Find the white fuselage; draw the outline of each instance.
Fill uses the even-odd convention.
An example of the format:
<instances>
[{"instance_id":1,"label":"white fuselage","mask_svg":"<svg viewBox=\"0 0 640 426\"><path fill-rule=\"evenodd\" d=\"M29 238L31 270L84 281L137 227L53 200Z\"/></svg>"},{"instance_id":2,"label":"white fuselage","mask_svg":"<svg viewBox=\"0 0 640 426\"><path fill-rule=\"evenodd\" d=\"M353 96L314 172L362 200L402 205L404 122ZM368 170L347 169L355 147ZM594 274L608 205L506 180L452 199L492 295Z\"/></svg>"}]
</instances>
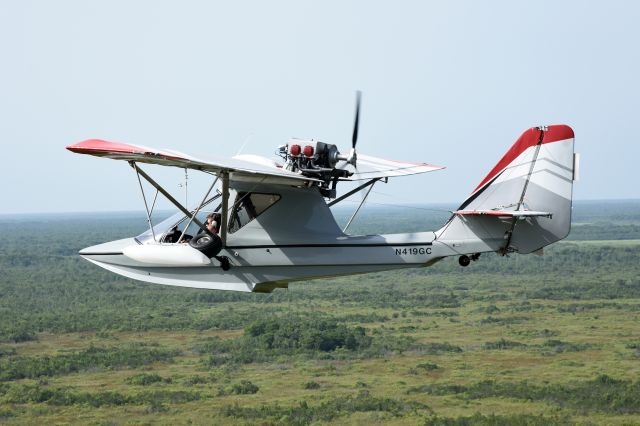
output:
<instances>
[{"instance_id":1,"label":"white fuselage","mask_svg":"<svg viewBox=\"0 0 640 426\"><path fill-rule=\"evenodd\" d=\"M122 253L122 249L136 243L134 239L124 239L84 249L80 254L86 259L108 270L130 278L154 283L199 288L244 291L268 291L276 287L285 287L288 282L306 279L355 274L403 268L429 266L444 257L456 254L448 245L434 240L435 234L432 232L362 236L345 236L332 243L313 244L248 245L228 246L218 255L230 258L231 268L225 272L215 260L205 266L179 267L142 263L129 258Z\"/></svg>"},{"instance_id":2,"label":"white fuselage","mask_svg":"<svg viewBox=\"0 0 640 426\"><path fill-rule=\"evenodd\" d=\"M165 247L168 253L176 249L157 242L163 230L156 230L156 240L149 235L114 241L83 249L80 253L84 258L108 270L133 279L161 284L201 288L243 291L269 291L276 287L285 287L288 282L314 278L355 274L401 268L427 266L446 256L457 254L459 249L436 240L436 232L426 232L399 234L354 236L344 234L338 226L328 206L315 188L266 185L262 186L252 183L234 182L231 189L232 206L242 193L275 193L280 199L261 214L227 236L226 245L218 255L228 257L231 268L225 272L216 258L212 258L210 263L197 266L176 266L176 262L158 260L157 253ZM136 250L126 250L136 245L153 249L149 260L125 254ZM167 230L173 227L171 223L166 226Z\"/></svg>"}]
</instances>

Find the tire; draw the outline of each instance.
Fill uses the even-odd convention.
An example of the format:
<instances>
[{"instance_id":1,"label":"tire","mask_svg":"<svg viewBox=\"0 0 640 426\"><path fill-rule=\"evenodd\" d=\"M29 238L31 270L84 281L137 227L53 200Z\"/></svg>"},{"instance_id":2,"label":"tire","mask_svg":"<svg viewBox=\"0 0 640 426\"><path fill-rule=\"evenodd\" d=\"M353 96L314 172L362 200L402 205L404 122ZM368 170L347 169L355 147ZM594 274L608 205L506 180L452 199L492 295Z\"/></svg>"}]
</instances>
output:
<instances>
[{"instance_id":1,"label":"tire","mask_svg":"<svg viewBox=\"0 0 640 426\"><path fill-rule=\"evenodd\" d=\"M225 256L216 256L216 259L220 262L220 266L224 271L228 271L231 267L231 265L229 259Z\"/></svg>"},{"instance_id":2,"label":"tire","mask_svg":"<svg viewBox=\"0 0 640 426\"><path fill-rule=\"evenodd\" d=\"M189 241L189 245L203 253L206 257L212 258L220 252L222 248L222 242L219 236L204 233L195 236Z\"/></svg>"}]
</instances>

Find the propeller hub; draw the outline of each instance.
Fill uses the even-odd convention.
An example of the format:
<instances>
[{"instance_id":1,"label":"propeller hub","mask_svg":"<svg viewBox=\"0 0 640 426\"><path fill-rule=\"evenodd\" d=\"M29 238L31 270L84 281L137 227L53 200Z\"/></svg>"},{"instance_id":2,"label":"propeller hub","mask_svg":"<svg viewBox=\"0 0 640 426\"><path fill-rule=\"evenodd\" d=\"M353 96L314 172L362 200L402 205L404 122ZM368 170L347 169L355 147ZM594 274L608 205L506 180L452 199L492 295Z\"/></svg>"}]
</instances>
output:
<instances>
[{"instance_id":1,"label":"propeller hub","mask_svg":"<svg viewBox=\"0 0 640 426\"><path fill-rule=\"evenodd\" d=\"M352 148L346 160L347 162L347 163L351 164L355 167L356 167L357 155L355 148Z\"/></svg>"}]
</instances>

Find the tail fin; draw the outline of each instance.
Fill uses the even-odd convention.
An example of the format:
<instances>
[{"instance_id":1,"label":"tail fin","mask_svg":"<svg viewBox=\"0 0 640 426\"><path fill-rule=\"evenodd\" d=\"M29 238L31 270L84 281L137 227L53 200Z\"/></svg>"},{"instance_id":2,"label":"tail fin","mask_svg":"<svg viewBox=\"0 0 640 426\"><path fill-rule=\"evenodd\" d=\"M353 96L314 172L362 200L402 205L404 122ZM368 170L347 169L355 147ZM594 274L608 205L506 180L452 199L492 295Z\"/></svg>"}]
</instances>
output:
<instances>
[{"instance_id":1,"label":"tail fin","mask_svg":"<svg viewBox=\"0 0 640 426\"><path fill-rule=\"evenodd\" d=\"M465 252L496 251L504 254L510 252L531 253L566 237L570 231L573 183L574 179L574 131L567 125L553 125L531 128L524 132L511 148L465 200L445 227L438 232L438 239L459 241L461 245L467 241Z\"/></svg>"}]
</instances>

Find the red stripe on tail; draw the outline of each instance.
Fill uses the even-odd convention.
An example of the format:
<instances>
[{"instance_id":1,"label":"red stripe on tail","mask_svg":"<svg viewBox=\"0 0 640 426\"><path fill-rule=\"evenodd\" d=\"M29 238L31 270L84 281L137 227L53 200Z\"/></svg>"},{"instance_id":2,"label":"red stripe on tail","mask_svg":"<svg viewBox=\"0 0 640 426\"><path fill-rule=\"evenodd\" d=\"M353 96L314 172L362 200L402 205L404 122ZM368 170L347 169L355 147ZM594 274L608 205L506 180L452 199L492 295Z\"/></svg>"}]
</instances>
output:
<instances>
[{"instance_id":1,"label":"red stripe on tail","mask_svg":"<svg viewBox=\"0 0 640 426\"><path fill-rule=\"evenodd\" d=\"M474 193L507 167L520 155L529 148L535 146L538 142L540 130L536 127L532 127L524 132L511 148L487 175L473 191L472 194ZM574 138L574 133L570 126L563 125L550 125L545 133L542 143L545 144Z\"/></svg>"}]
</instances>

